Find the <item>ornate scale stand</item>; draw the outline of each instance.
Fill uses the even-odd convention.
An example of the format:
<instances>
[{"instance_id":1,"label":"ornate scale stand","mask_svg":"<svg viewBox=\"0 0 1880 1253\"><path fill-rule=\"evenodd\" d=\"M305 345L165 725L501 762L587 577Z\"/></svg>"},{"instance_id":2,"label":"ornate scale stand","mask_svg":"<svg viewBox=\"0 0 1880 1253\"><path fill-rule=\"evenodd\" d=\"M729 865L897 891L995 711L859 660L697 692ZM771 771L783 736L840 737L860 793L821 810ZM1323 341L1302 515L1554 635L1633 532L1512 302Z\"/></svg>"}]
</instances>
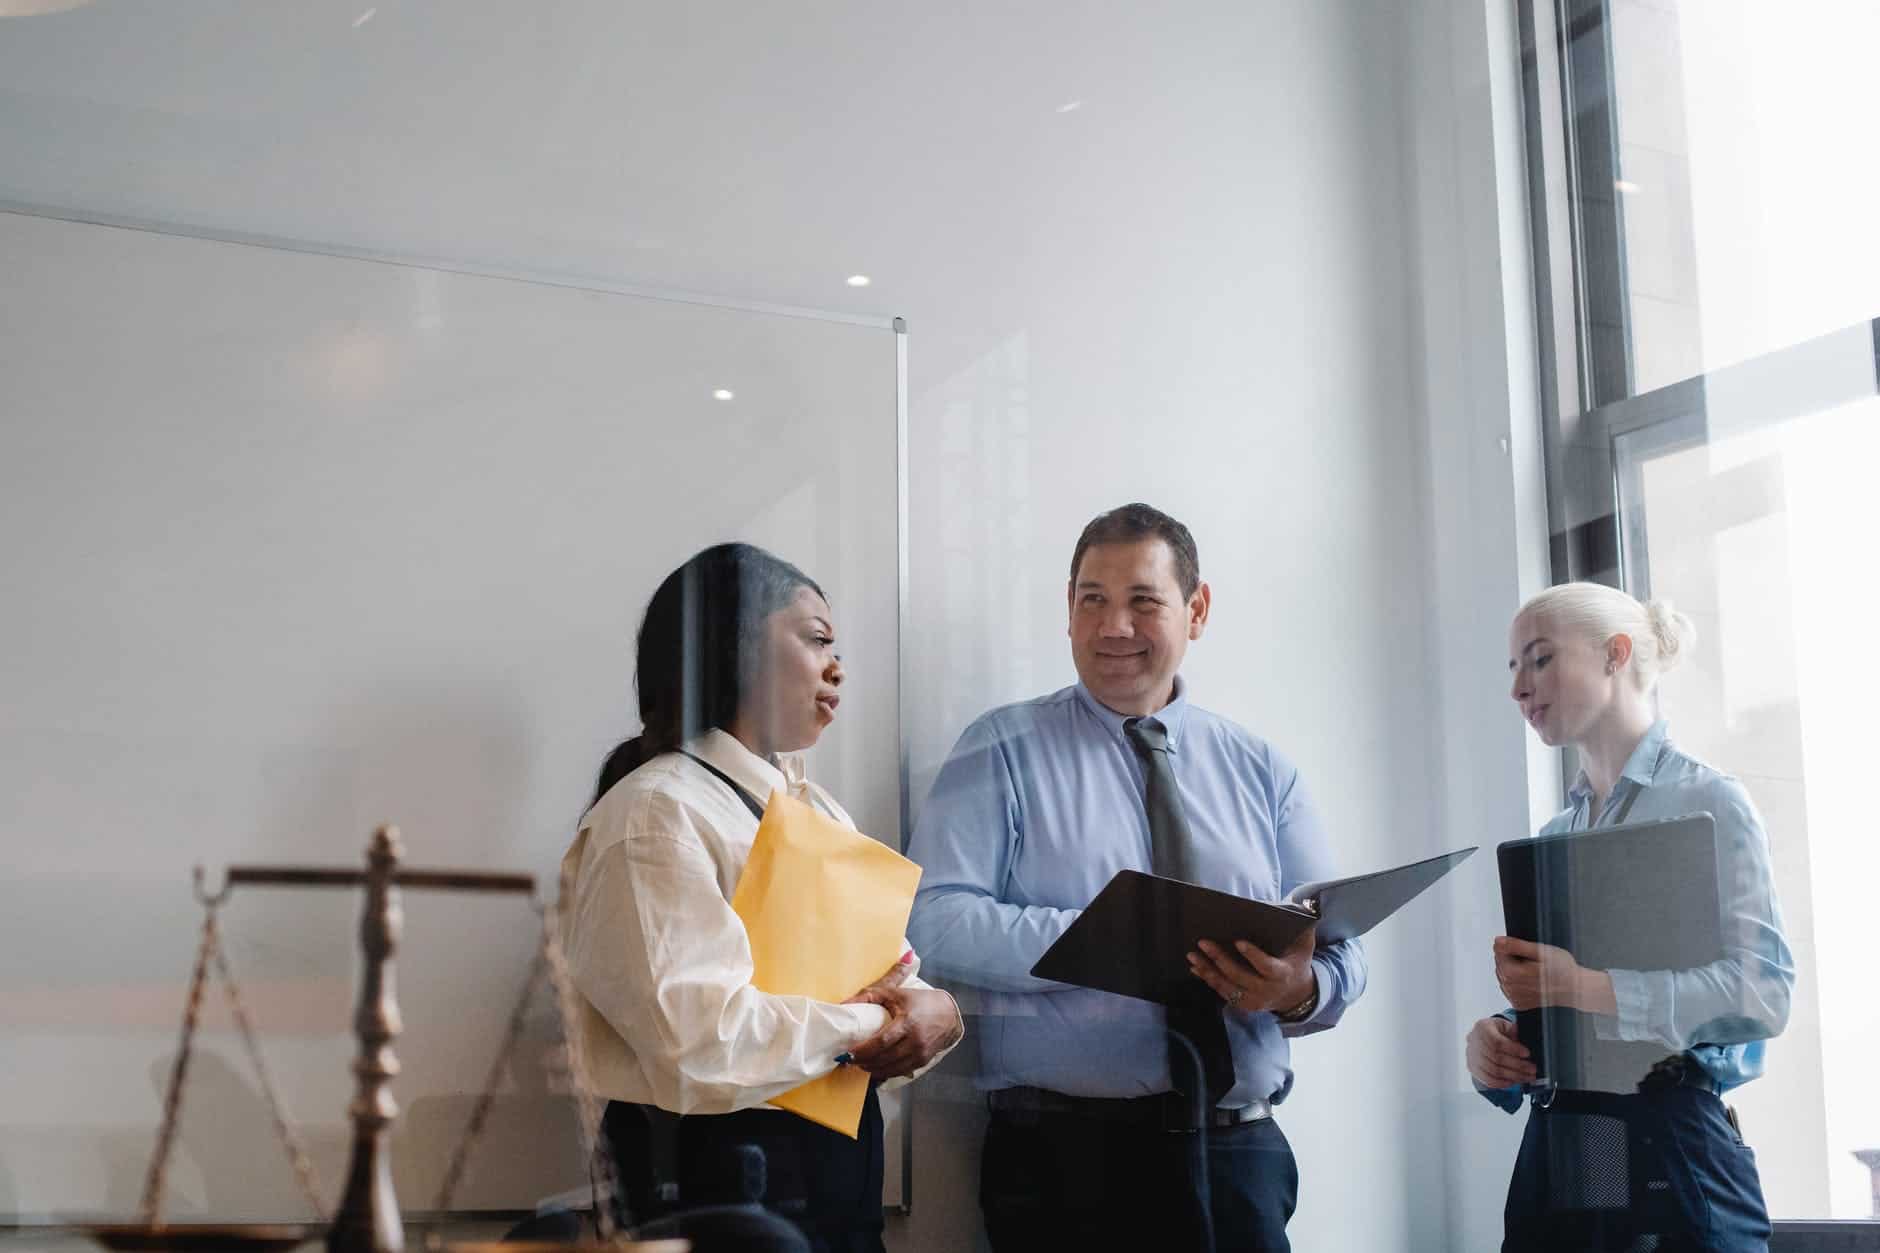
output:
<instances>
[{"instance_id":1,"label":"ornate scale stand","mask_svg":"<svg viewBox=\"0 0 1880 1253\"><path fill-rule=\"evenodd\" d=\"M401 1031L392 961L402 930L401 888L534 895L534 877L517 873L403 868L397 829L379 827L367 849L365 869L264 866L230 866L222 892L206 895L197 869L197 898L205 905L205 922L185 1009L181 1042L166 1092L161 1126L146 1181L138 1224L91 1226L93 1237L115 1250L217 1249L233 1253L288 1248L316 1237L318 1227L249 1225L166 1227L161 1219L161 1201L203 995L211 969L221 978L231 1009L297 1178L315 1213L327 1213L310 1160L288 1120L260 1052L257 1038L222 949L215 913L235 886L366 887L360 935L364 964L354 1024L359 1047L352 1068L358 1083L348 1110L354 1127L350 1163L340 1206L325 1229L328 1253L402 1253L406 1241L391 1178L389 1133L398 1111L388 1086L400 1069L391 1044ZM577 1004L559 941L556 909L543 906L542 940L521 997L510 1017L503 1044L448 1168L435 1207L445 1212L487 1115L499 1077L519 1041L529 1003L544 977L552 984L563 1034L560 1066L575 1097L590 1165L601 1158L600 1102L588 1085L578 1052ZM678 1252L686 1242L618 1243L609 1207L597 1202L595 1217L600 1244L612 1250Z\"/></svg>"}]
</instances>

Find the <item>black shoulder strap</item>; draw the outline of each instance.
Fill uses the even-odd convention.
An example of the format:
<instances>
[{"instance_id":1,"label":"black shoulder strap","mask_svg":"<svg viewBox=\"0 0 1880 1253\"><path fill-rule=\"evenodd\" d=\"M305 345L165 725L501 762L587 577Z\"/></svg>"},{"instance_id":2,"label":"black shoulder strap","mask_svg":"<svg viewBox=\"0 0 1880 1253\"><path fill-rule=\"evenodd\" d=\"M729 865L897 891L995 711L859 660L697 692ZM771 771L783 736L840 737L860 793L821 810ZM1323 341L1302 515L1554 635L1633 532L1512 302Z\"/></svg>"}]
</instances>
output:
<instances>
[{"instance_id":1,"label":"black shoulder strap","mask_svg":"<svg viewBox=\"0 0 1880 1253\"><path fill-rule=\"evenodd\" d=\"M1634 780L1632 789L1623 801L1608 826L1617 826L1624 823L1640 793L1645 789Z\"/></svg>"},{"instance_id":2,"label":"black shoulder strap","mask_svg":"<svg viewBox=\"0 0 1880 1253\"><path fill-rule=\"evenodd\" d=\"M1644 786L1633 779L1631 791L1621 804L1608 826L1616 826L1624 823L1639 795L1644 790ZM1663 766L1666 755L1670 748L1670 743L1668 739L1662 743L1654 763L1653 772L1655 778L1658 770Z\"/></svg>"},{"instance_id":3,"label":"black shoulder strap","mask_svg":"<svg viewBox=\"0 0 1880 1253\"><path fill-rule=\"evenodd\" d=\"M737 795L754 816L761 822L764 812L764 806L747 790L733 780L724 772L696 755L681 749L680 752L701 766L721 781Z\"/></svg>"}]
</instances>

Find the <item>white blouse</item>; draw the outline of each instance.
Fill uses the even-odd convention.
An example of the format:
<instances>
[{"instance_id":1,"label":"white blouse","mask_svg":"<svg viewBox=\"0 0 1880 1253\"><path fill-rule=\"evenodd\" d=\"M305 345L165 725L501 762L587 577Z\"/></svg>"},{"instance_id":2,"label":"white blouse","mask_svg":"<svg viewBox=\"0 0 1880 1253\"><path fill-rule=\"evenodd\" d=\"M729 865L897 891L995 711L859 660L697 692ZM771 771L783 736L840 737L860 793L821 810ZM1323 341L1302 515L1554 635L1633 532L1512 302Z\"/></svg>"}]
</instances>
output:
<instances>
[{"instance_id":1,"label":"white blouse","mask_svg":"<svg viewBox=\"0 0 1880 1253\"><path fill-rule=\"evenodd\" d=\"M729 904L757 834L757 821L740 798L704 768L680 753L667 753L643 765L613 787L588 811L563 862L563 875L573 872L572 903L561 924L570 972L582 1002L580 1030L585 1068L598 1095L652 1105L680 1114L721 1113L753 1107L835 1069L835 1059L886 1026L888 1012L876 1004L842 1005L762 992L751 986L753 963L745 927ZM853 829L853 821L824 790L804 779L801 755L784 756L773 766L724 731L712 730L685 746L762 801L780 790Z\"/></svg>"}]
</instances>

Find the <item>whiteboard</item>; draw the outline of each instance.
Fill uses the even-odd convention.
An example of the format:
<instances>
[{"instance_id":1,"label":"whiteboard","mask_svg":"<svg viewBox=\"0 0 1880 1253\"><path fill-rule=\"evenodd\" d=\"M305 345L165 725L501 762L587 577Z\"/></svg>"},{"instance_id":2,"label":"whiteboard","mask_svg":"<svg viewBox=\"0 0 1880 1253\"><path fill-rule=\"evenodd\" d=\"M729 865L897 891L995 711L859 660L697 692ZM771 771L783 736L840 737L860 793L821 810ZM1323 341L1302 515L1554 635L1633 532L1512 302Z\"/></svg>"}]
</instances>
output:
<instances>
[{"instance_id":1,"label":"whiteboard","mask_svg":"<svg viewBox=\"0 0 1880 1253\"><path fill-rule=\"evenodd\" d=\"M698 547L730 538L758 542L805 568L831 595L848 675L841 715L810 764L870 834L900 845L898 333L890 328L0 212L0 587L0 826L8 851L0 977L0 1212L30 1223L73 1212L134 1211L176 1035L199 915L188 888L191 863L278 862L355 865L375 824L398 823L410 864L555 871L606 750L635 728L631 650L640 612L656 581ZM393 1162L405 1212L426 1211L532 956L537 920L519 900L408 893L397 975L403 1014ZM241 888L222 923L275 1076L333 1200L343 1181L358 894ZM212 1006L188 1091L167 1210L176 1219L271 1219L306 1215L227 1014ZM512 1069L456 1207L514 1209L585 1182L569 1104L523 1064ZM537 1056L554 1037L552 1015L538 1008L523 1051ZM891 1128L888 1202L901 1199L903 1134Z\"/></svg>"}]
</instances>

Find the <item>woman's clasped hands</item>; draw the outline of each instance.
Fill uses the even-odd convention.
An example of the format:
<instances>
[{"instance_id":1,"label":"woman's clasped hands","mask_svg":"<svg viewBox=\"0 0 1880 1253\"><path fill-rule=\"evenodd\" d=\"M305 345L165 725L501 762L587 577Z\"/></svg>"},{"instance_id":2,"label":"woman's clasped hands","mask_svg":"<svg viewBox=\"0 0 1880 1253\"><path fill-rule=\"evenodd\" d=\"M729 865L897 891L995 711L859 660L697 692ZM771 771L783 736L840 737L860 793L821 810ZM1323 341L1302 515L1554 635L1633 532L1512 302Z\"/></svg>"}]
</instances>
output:
<instances>
[{"instance_id":1,"label":"woman's clasped hands","mask_svg":"<svg viewBox=\"0 0 1880 1253\"><path fill-rule=\"evenodd\" d=\"M879 1032L857 1045L846 1057L846 1063L862 1069L878 1081L915 1074L958 1041L964 1034L963 1021L951 995L930 987L906 987L914 968L908 953L884 975L846 1000L847 1004L877 1004L889 1012L889 1021Z\"/></svg>"}]
</instances>

